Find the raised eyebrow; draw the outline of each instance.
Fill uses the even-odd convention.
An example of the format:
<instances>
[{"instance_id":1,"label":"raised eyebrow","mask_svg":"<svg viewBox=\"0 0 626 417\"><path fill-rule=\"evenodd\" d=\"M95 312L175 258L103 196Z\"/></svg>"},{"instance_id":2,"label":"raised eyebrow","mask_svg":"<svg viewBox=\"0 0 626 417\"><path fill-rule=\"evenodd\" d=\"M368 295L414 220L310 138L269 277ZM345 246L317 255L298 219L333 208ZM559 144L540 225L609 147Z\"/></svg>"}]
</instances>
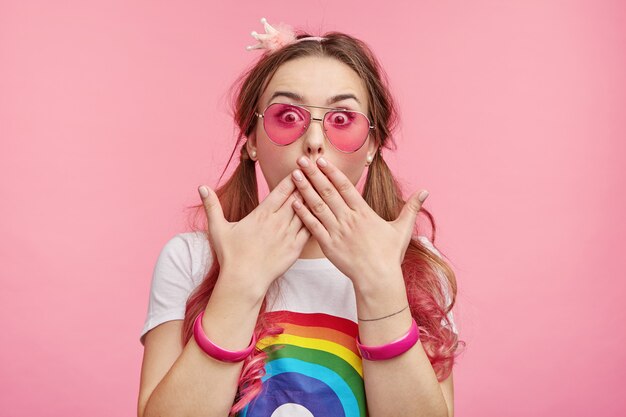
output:
<instances>
[{"instance_id":1,"label":"raised eyebrow","mask_svg":"<svg viewBox=\"0 0 626 417\"><path fill-rule=\"evenodd\" d=\"M305 102L304 97L296 93L288 91L275 91L272 95L268 101L268 103L278 96L283 96L293 100L300 103ZM354 99L360 106L361 102L354 94L349 93L347 94L340 94L333 96L327 100L327 105L329 105L341 101L349 99Z\"/></svg>"}]
</instances>

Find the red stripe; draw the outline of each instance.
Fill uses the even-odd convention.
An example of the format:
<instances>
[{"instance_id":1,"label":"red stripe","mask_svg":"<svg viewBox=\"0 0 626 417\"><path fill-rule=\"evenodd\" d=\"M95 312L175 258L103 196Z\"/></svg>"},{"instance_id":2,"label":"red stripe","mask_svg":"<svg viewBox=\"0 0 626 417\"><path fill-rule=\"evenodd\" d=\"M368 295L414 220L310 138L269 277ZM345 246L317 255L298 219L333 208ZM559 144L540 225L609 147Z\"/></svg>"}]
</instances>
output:
<instances>
[{"instance_id":1,"label":"red stripe","mask_svg":"<svg viewBox=\"0 0 626 417\"><path fill-rule=\"evenodd\" d=\"M276 324L285 323L289 323L301 326L326 327L333 329L346 334L354 338L358 335L358 325L352 321L348 319L327 314L321 313L301 313L286 311L275 311L266 313L267 319Z\"/></svg>"}]
</instances>

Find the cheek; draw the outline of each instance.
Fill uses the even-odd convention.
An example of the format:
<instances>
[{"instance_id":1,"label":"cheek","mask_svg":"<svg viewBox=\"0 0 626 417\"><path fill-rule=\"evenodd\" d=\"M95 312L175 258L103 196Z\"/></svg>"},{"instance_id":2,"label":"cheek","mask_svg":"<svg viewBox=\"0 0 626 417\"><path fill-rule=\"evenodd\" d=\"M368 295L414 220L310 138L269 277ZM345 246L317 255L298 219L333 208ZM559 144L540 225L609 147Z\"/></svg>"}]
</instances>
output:
<instances>
[{"instance_id":1,"label":"cheek","mask_svg":"<svg viewBox=\"0 0 626 417\"><path fill-rule=\"evenodd\" d=\"M262 141L257 144L258 160L259 165L270 190L272 189L287 176L290 175L292 170L296 168L296 155L286 147L279 147L266 141Z\"/></svg>"},{"instance_id":2,"label":"cheek","mask_svg":"<svg viewBox=\"0 0 626 417\"><path fill-rule=\"evenodd\" d=\"M275 165L281 153L276 151L280 149L277 146L270 142L261 126L261 131L257 131L257 149L260 163L268 167Z\"/></svg>"},{"instance_id":3,"label":"cheek","mask_svg":"<svg viewBox=\"0 0 626 417\"><path fill-rule=\"evenodd\" d=\"M355 158L354 161L346 160L336 162L335 165L349 178L352 183L356 185L363 173L365 168L365 164L361 160L360 158Z\"/></svg>"}]
</instances>

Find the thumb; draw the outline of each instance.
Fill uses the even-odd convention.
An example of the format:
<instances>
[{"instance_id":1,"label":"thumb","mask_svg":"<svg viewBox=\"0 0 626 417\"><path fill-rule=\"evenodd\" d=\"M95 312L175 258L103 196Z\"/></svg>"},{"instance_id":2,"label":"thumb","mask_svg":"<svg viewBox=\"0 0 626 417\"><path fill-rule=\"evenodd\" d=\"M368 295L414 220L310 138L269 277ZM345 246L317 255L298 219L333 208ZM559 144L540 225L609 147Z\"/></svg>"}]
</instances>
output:
<instances>
[{"instance_id":1,"label":"thumb","mask_svg":"<svg viewBox=\"0 0 626 417\"><path fill-rule=\"evenodd\" d=\"M423 203L429 194L427 190L421 190L412 194L403 207L396 221L402 229L408 229L412 231L414 227L417 216L421 208Z\"/></svg>"},{"instance_id":2,"label":"thumb","mask_svg":"<svg viewBox=\"0 0 626 417\"><path fill-rule=\"evenodd\" d=\"M212 234L212 232L221 228L226 221L223 212L219 199L213 190L209 186L203 185L198 188L204 207L207 218L209 233Z\"/></svg>"}]
</instances>

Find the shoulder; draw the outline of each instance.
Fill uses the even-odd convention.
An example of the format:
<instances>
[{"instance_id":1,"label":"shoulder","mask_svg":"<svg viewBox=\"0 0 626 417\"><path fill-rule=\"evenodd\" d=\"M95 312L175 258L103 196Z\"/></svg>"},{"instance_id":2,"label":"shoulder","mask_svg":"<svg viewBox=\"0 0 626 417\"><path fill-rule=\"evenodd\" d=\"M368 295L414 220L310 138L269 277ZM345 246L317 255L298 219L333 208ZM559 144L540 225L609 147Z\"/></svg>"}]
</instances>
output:
<instances>
[{"instance_id":1,"label":"shoulder","mask_svg":"<svg viewBox=\"0 0 626 417\"><path fill-rule=\"evenodd\" d=\"M159 257L157 264L157 269L166 269L166 272L176 272L190 278L192 282L197 283L200 281L211 265L212 257L208 241L204 232L195 231L179 233L169 238L162 248Z\"/></svg>"},{"instance_id":2,"label":"shoulder","mask_svg":"<svg viewBox=\"0 0 626 417\"><path fill-rule=\"evenodd\" d=\"M207 241L204 233L199 231L194 231L190 232L184 232L176 234L169 239L165 245L165 247L170 248L174 250L180 250L185 248L191 251L196 251L204 246L208 247L208 241Z\"/></svg>"},{"instance_id":3,"label":"shoulder","mask_svg":"<svg viewBox=\"0 0 626 417\"><path fill-rule=\"evenodd\" d=\"M185 316L185 308L187 300L192 291L200 284L208 271L207 267L211 262L211 254L207 240L203 232L187 232L177 234L169 238L163 246L158 257L153 273L146 318L140 336L140 342L144 344L144 336L152 329L162 323L173 320L183 320Z\"/></svg>"}]
</instances>

